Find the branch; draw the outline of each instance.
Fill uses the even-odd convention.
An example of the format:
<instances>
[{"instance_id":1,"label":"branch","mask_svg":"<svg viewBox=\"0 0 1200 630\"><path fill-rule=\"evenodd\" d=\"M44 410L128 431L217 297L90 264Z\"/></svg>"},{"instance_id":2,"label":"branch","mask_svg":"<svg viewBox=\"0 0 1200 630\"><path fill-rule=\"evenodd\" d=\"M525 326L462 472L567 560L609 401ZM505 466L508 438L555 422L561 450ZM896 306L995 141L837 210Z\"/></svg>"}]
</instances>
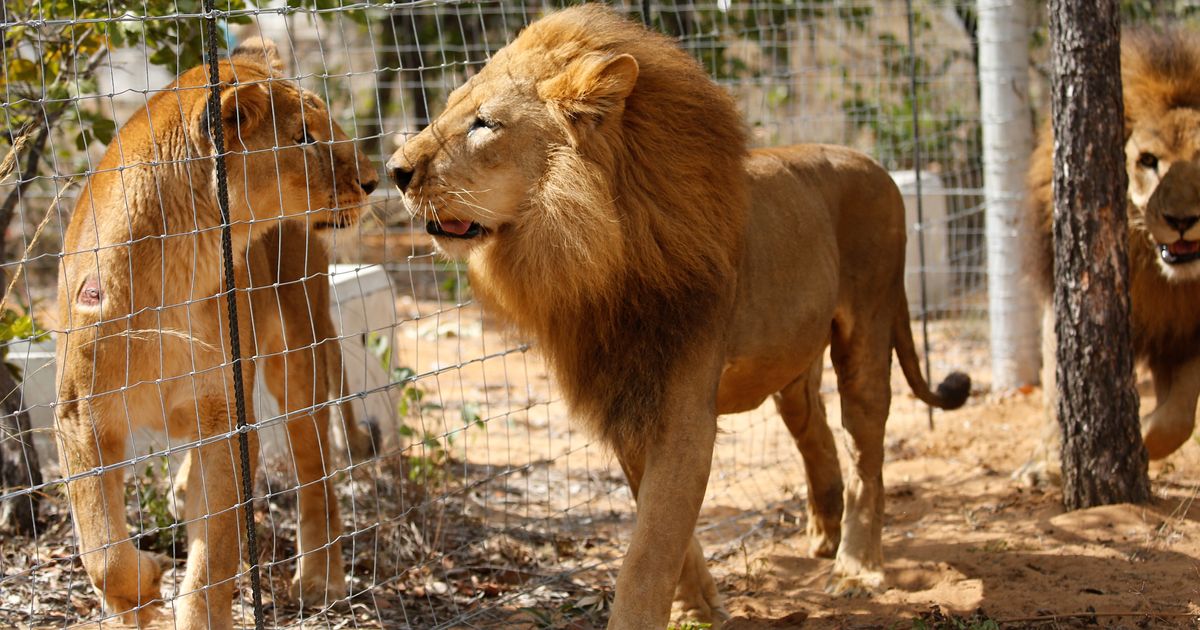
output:
<instances>
[{"instance_id":1,"label":"branch","mask_svg":"<svg viewBox=\"0 0 1200 630\"><path fill-rule=\"evenodd\" d=\"M29 186L35 179L52 129L67 110L64 104L58 108L44 115L41 124L32 123L40 127L37 137L33 142L24 167L19 174L19 180L0 205L0 257L6 249L5 235L10 224L17 205ZM77 76L90 76L107 57L109 51L106 46L93 54L84 69L83 74ZM19 149L15 141L12 155L14 160ZM0 297L7 297L1 293Z\"/></svg>"}]
</instances>

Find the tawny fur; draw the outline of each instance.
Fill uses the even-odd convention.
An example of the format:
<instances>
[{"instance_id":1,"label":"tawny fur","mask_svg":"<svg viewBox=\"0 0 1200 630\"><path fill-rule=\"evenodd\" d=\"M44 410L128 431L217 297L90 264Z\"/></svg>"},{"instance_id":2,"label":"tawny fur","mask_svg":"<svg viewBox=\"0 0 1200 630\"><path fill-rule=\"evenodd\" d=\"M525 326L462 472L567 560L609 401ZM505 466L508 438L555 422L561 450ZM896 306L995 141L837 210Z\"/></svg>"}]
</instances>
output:
<instances>
[{"instance_id":1,"label":"tawny fur","mask_svg":"<svg viewBox=\"0 0 1200 630\"><path fill-rule=\"evenodd\" d=\"M1188 367L1200 357L1200 317L1200 291L1195 269L1172 268L1161 262L1157 246L1181 237L1162 217L1200 217L1200 171L1193 162L1200 156L1200 36L1190 31L1141 29L1123 33L1121 66L1125 111L1126 168L1129 181L1128 234L1131 298L1131 329L1135 356L1151 367L1159 397L1157 410L1143 421L1143 435L1152 458L1162 458L1173 452L1191 435L1200 380L1189 375L1199 370ZM1029 179L1031 194L1028 218L1038 234L1033 253L1038 262L1036 284L1048 309L1053 290L1053 138L1047 125L1031 161ZM1047 343L1044 359L1047 367L1043 372L1049 407L1054 407L1053 343ZM1192 229L1182 238L1200 240L1200 229Z\"/></svg>"},{"instance_id":2,"label":"tawny fur","mask_svg":"<svg viewBox=\"0 0 1200 630\"><path fill-rule=\"evenodd\" d=\"M932 393L916 367L903 284L905 228L902 198L885 171L863 155L838 147L806 146L748 153L742 124L730 97L671 41L596 5L556 12L534 23L450 97L445 113L394 153L388 164L411 212L425 222L445 255L468 259L473 288L488 308L497 309L538 342L575 416L587 422L614 448L638 504L637 524L618 579L610 628L665 627L673 596L685 616L718 624L726 616L693 530L706 485L718 415L756 408L773 395L804 457L809 480L813 553L837 557L829 589L844 594L882 587L883 431L890 399L890 357L894 347L915 391L925 400L950 409L965 402L970 380L959 374ZM832 342L853 464L845 492L819 389L824 349Z\"/></svg>"},{"instance_id":3,"label":"tawny fur","mask_svg":"<svg viewBox=\"0 0 1200 630\"><path fill-rule=\"evenodd\" d=\"M226 304L224 299L214 153L207 131L207 67L187 71L123 126L80 196L67 231L59 277L58 394L57 431L64 474L80 477L67 484L85 570L109 610L128 622L144 622L154 615L161 570L153 557L135 549L127 534L123 467L89 475L98 466L114 466L127 459L127 442L142 429L165 431L174 448L232 431L234 425ZM306 604L324 604L344 593L337 504L328 480L327 405L341 362L331 360L335 335L328 313L327 252L312 228L351 224L377 179L368 160L332 121L322 101L287 81L272 79L278 60L272 43L239 49L220 65L222 120L225 136L242 357L260 357L271 392L289 416L287 426L299 482L301 560L293 588ZM240 465L236 439L220 439L189 451L176 485L187 490L180 509L188 524L188 565L174 607L177 627L231 628L232 579L243 557ZM255 364L244 361L245 392L253 391ZM257 438L251 433L251 477L257 460Z\"/></svg>"}]
</instances>

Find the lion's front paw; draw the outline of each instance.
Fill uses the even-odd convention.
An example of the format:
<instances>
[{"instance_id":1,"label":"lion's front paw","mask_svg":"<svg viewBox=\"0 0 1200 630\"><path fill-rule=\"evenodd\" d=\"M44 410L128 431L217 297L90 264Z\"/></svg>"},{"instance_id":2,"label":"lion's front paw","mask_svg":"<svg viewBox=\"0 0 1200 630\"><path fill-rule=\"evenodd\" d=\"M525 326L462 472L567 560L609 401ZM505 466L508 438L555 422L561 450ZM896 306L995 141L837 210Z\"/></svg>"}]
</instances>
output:
<instances>
[{"instance_id":1,"label":"lion's front paw","mask_svg":"<svg viewBox=\"0 0 1200 630\"><path fill-rule=\"evenodd\" d=\"M851 575L841 575L836 572L831 576L825 590L831 595L843 597L865 597L884 592L884 577L882 572L874 571L866 571Z\"/></svg>"},{"instance_id":2,"label":"lion's front paw","mask_svg":"<svg viewBox=\"0 0 1200 630\"><path fill-rule=\"evenodd\" d=\"M1057 458L1043 457L1034 457L1012 473L1011 479L1019 482L1028 487L1034 488L1045 487L1062 487L1061 464Z\"/></svg>"},{"instance_id":3,"label":"lion's front paw","mask_svg":"<svg viewBox=\"0 0 1200 630\"><path fill-rule=\"evenodd\" d=\"M1191 437L1195 425L1194 416L1190 413L1181 413L1168 406L1164 405L1157 408L1142 420L1142 428L1143 440L1150 459L1155 460L1164 458L1175 452Z\"/></svg>"}]
</instances>

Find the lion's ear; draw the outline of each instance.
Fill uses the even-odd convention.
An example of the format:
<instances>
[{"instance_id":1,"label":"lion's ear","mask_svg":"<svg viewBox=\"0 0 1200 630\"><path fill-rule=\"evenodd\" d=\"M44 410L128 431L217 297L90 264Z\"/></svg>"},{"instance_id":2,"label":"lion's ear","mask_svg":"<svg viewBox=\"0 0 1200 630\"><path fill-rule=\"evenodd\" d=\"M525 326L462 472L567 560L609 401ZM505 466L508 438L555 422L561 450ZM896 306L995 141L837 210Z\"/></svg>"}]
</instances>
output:
<instances>
[{"instance_id":1,"label":"lion's ear","mask_svg":"<svg viewBox=\"0 0 1200 630\"><path fill-rule=\"evenodd\" d=\"M626 99L635 87L639 73L639 65L635 58L628 54L589 53L571 62L563 72L555 77L542 82L538 87L539 95L542 99L555 105L569 120L576 121L587 119L597 120L622 108Z\"/></svg>"},{"instance_id":2,"label":"lion's ear","mask_svg":"<svg viewBox=\"0 0 1200 630\"><path fill-rule=\"evenodd\" d=\"M260 64L267 68L272 76L282 76L285 70L285 66L274 41L260 35L256 35L248 38L231 51L230 56L234 59L241 58L254 63Z\"/></svg>"}]
</instances>

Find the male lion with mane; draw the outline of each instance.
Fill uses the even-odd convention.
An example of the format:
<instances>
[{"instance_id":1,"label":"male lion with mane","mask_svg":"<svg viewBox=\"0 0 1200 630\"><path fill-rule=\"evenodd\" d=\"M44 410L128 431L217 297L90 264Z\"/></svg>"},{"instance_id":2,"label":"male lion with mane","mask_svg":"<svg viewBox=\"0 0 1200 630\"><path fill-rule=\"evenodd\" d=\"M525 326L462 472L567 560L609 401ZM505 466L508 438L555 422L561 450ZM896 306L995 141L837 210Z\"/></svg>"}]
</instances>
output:
<instances>
[{"instance_id":1,"label":"male lion with mane","mask_svg":"<svg viewBox=\"0 0 1200 630\"><path fill-rule=\"evenodd\" d=\"M1124 102L1129 211L1128 240L1132 339L1136 358L1149 366L1156 394L1156 408L1142 420L1143 439L1151 459L1165 458L1184 444L1193 432L1200 387L1200 316L1200 287L1200 120L1200 35L1184 30L1143 30L1125 31L1122 41L1121 66ZM1037 284L1048 308L1044 326L1043 379L1049 413L1054 410L1054 334L1050 300L1053 294L1053 140L1047 126L1031 162L1029 178L1031 190L1030 217L1039 234L1035 254L1039 259Z\"/></svg>"},{"instance_id":2,"label":"male lion with mane","mask_svg":"<svg viewBox=\"0 0 1200 630\"><path fill-rule=\"evenodd\" d=\"M231 604L244 538L239 449L234 428L228 318L224 293L214 150L206 114L209 91L207 66L187 71L124 125L80 196L66 234L59 278L59 322L66 330L57 336L57 436L84 569L109 610L128 623L146 624L160 594L161 567L154 557L137 549L127 533L124 472L128 444L135 429L163 430L174 449L189 448L176 480L188 533L187 568L174 606L176 626L188 629L233 627ZM330 117L325 105L313 94L275 76L282 67L272 43L237 48L220 66L221 114L225 137L242 356L260 358L270 391L289 418L286 425L299 485L298 569L293 583L294 595L307 605L323 605L345 594L337 501L329 480L328 399L337 393L341 362L329 313L328 254L316 233L353 223L378 179L371 164ZM258 460L257 432L250 432L250 478ZM243 362L246 392L254 391L254 362Z\"/></svg>"},{"instance_id":3,"label":"male lion with mane","mask_svg":"<svg viewBox=\"0 0 1200 630\"><path fill-rule=\"evenodd\" d=\"M962 374L930 393L916 362L903 287L904 213L901 196L885 170L851 150L820 145L747 153L745 132L733 102L674 42L597 5L553 13L529 26L463 86L451 93L445 112L393 154L387 165L410 211L423 220L443 254L467 260L476 295L538 341L575 416L587 422L615 451L637 502L637 523L618 578L610 628L663 628L669 620L673 594L686 617L718 624L727 617L693 531L708 480L718 415L755 409L771 395L802 453L808 476L814 554L835 557L830 591L852 593L882 588L883 440L890 399L890 355L896 347L908 380L922 399L947 409L964 403L970 383ZM825 347L831 342L853 465L845 492L819 389Z\"/></svg>"}]
</instances>

